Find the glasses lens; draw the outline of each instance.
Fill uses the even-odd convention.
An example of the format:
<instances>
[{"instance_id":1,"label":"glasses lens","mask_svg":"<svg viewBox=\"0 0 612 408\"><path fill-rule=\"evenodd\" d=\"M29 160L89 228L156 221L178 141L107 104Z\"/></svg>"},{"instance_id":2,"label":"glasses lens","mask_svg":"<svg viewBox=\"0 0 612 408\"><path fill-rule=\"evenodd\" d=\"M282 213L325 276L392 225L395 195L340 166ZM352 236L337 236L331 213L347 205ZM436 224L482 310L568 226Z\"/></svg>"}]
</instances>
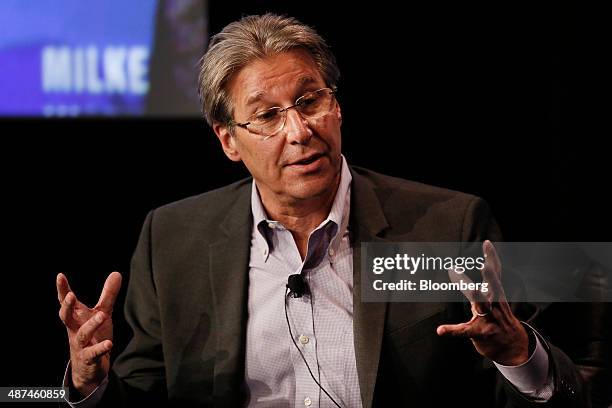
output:
<instances>
[{"instance_id":1,"label":"glasses lens","mask_svg":"<svg viewBox=\"0 0 612 408\"><path fill-rule=\"evenodd\" d=\"M331 111L333 99L331 89L322 89L317 91L307 93L298 99L297 104L297 108L303 116L310 118L318 117L328 113Z\"/></svg>"},{"instance_id":2,"label":"glasses lens","mask_svg":"<svg viewBox=\"0 0 612 408\"><path fill-rule=\"evenodd\" d=\"M283 120L283 116L281 112L281 108L273 108L255 113L249 120L248 128L251 132L266 136L277 132L282 125Z\"/></svg>"}]
</instances>

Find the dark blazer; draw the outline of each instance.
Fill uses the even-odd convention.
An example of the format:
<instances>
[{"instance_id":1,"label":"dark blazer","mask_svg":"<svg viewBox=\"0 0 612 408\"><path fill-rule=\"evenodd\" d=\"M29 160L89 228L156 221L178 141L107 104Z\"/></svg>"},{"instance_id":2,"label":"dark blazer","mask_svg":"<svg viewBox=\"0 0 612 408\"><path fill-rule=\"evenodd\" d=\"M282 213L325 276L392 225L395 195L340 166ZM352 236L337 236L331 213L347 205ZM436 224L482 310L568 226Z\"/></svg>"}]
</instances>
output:
<instances>
[{"instance_id":1,"label":"dark blazer","mask_svg":"<svg viewBox=\"0 0 612 408\"><path fill-rule=\"evenodd\" d=\"M125 308L126 317L133 330L133 339L114 363L102 404L110 406L132 406L134 401L159 403L164 400L175 406L241 406L248 397L243 386L247 313L248 267L252 221L250 206L251 182L249 178L220 189L164 206L149 213L133 258ZM501 376L491 362L478 355L469 340L438 337L435 330L440 323L465 321L469 317L465 305L458 303L361 303L360 242L381 241L477 241L500 238L499 232L486 204L477 197L378 174L352 166L351 215L349 226L354 258L354 341L363 407L411 406L530 407L585 407L583 385L571 360L560 350L542 340L549 352L555 383L555 396L546 404L532 404Z\"/></svg>"}]
</instances>

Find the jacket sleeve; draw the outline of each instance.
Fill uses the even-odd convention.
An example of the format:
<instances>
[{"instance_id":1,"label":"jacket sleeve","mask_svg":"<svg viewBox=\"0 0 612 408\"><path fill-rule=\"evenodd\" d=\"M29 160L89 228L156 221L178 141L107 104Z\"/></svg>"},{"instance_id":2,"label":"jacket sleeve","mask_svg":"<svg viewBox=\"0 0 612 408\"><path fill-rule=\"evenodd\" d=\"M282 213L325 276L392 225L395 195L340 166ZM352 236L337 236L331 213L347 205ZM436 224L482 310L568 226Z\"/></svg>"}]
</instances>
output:
<instances>
[{"instance_id":1,"label":"jacket sleeve","mask_svg":"<svg viewBox=\"0 0 612 408\"><path fill-rule=\"evenodd\" d=\"M125 317L133 332L133 336L126 348L117 358L113 365L109 374L109 383L100 403L100 407L130 407L139 404L153 404L157 406L167 400L165 370L162 343L162 329L160 321L156 287L151 261L152 243L152 226L154 215L153 211L148 214L143 227L139 241L131 262L131 267L125 306Z\"/></svg>"}]
</instances>

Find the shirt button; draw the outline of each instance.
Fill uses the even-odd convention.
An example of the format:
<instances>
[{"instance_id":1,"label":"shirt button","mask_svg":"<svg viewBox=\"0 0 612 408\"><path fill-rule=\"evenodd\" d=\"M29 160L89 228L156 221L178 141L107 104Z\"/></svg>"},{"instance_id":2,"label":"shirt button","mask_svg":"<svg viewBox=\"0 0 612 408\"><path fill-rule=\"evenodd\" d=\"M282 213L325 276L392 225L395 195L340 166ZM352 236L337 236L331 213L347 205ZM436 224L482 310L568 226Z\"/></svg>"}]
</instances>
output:
<instances>
[{"instance_id":1,"label":"shirt button","mask_svg":"<svg viewBox=\"0 0 612 408\"><path fill-rule=\"evenodd\" d=\"M275 229L274 228L276 227L275 223L271 222L268 222L268 224L269 228Z\"/></svg>"},{"instance_id":2,"label":"shirt button","mask_svg":"<svg viewBox=\"0 0 612 408\"><path fill-rule=\"evenodd\" d=\"M328 252L330 256L334 256L335 252L333 249L334 248L329 248Z\"/></svg>"},{"instance_id":3,"label":"shirt button","mask_svg":"<svg viewBox=\"0 0 612 408\"><path fill-rule=\"evenodd\" d=\"M311 406L312 404L312 400L308 397L307 396L304 400L304 405L307 406Z\"/></svg>"},{"instance_id":4,"label":"shirt button","mask_svg":"<svg viewBox=\"0 0 612 408\"><path fill-rule=\"evenodd\" d=\"M300 343L304 345L308 343L309 341L309 337L304 335L300 335L299 338Z\"/></svg>"}]
</instances>

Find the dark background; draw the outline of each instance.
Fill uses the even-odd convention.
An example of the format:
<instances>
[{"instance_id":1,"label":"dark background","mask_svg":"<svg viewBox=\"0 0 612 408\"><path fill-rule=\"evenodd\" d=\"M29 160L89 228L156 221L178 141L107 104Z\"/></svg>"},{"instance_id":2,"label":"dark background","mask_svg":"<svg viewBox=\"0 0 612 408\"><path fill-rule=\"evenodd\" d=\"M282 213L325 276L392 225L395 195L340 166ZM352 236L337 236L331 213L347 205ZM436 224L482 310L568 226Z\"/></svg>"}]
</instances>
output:
<instances>
[{"instance_id":1,"label":"dark background","mask_svg":"<svg viewBox=\"0 0 612 408\"><path fill-rule=\"evenodd\" d=\"M512 3L481 6L437 3L420 5L377 2L330 7L331 2L243 1L210 3L210 34L244 14L272 11L288 13L315 27L331 44L342 73L338 97L343 109L343 151L349 162L385 173L480 195L489 202L508 241L610 241L607 190L606 138L611 134L597 124L604 114L604 94L600 74L604 51L597 46L601 28L596 22L597 11L574 5L517 6ZM146 213L157 206L223 185L247 175L246 170L225 158L214 135L202 119L81 119L77 120L3 120L1 160L2 188L2 348L0 385L59 385L68 356L65 330L59 320L54 278L59 271L66 273L79 299L94 305L106 274L119 269L127 278L129 261ZM122 316L123 290L114 313L116 325L115 354L123 348L131 335Z\"/></svg>"}]
</instances>

